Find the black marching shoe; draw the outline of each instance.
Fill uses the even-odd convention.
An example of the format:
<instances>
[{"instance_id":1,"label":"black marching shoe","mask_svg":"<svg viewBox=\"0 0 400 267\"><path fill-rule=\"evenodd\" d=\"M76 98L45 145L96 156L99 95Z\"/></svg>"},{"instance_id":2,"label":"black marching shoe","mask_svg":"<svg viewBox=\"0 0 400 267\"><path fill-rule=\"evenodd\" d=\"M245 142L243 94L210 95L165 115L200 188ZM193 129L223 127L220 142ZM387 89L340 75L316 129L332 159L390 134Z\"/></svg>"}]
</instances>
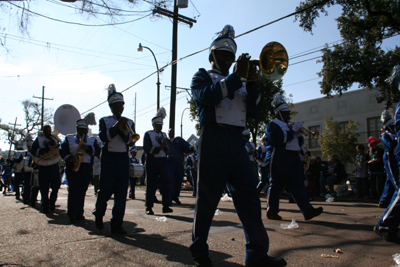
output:
<instances>
[{"instance_id":1,"label":"black marching shoe","mask_svg":"<svg viewBox=\"0 0 400 267\"><path fill-rule=\"evenodd\" d=\"M115 226L111 227L111 233L113 234L122 235L126 235L127 233L128 232L121 227L123 226Z\"/></svg>"},{"instance_id":2,"label":"black marching shoe","mask_svg":"<svg viewBox=\"0 0 400 267\"><path fill-rule=\"evenodd\" d=\"M211 267L213 266L212 263L211 259L207 256L201 256L199 257L194 259L194 266L203 267Z\"/></svg>"},{"instance_id":3,"label":"black marching shoe","mask_svg":"<svg viewBox=\"0 0 400 267\"><path fill-rule=\"evenodd\" d=\"M95 214L95 225L96 229L101 230L104 228L103 219L103 217L101 216L96 216Z\"/></svg>"},{"instance_id":4,"label":"black marching shoe","mask_svg":"<svg viewBox=\"0 0 400 267\"><path fill-rule=\"evenodd\" d=\"M277 214L267 214L267 218L271 220L282 220L282 217L276 213Z\"/></svg>"},{"instance_id":5,"label":"black marching shoe","mask_svg":"<svg viewBox=\"0 0 400 267\"><path fill-rule=\"evenodd\" d=\"M70 224L75 224L77 222L77 218L74 216L73 216L69 218L70 222Z\"/></svg>"},{"instance_id":6,"label":"black marching shoe","mask_svg":"<svg viewBox=\"0 0 400 267\"><path fill-rule=\"evenodd\" d=\"M374 226L373 231L378 235L383 238L388 242L392 242L398 244L400 244L400 237L396 234L398 233L387 232L389 231L383 231L378 228L379 227Z\"/></svg>"},{"instance_id":7,"label":"black marching shoe","mask_svg":"<svg viewBox=\"0 0 400 267\"><path fill-rule=\"evenodd\" d=\"M379 202L379 206L378 204L379 208L385 208L385 210L388 206L389 205L383 202Z\"/></svg>"},{"instance_id":8,"label":"black marching shoe","mask_svg":"<svg viewBox=\"0 0 400 267\"><path fill-rule=\"evenodd\" d=\"M49 212L48 208L42 208L41 212L45 214L47 214Z\"/></svg>"},{"instance_id":9,"label":"black marching shoe","mask_svg":"<svg viewBox=\"0 0 400 267\"><path fill-rule=\"evenodd\" d=\"M265 257L252 264L248 265L245 266L248 267L283 267L287 265L286 261L284 259L280 258L276 258L268 256Z\"/></svg>"},{"instance_id":10,"label":"black marching shoe","mask_svg":"<svg viewBox=\"0 0 400 267\"><path fill-rule=\"evenodd\" d=\"M148 208L150 207L146 208L146 214L149 215L154 215L154 213L152 209L153 208Z\"/></svg>"},{"instance_id":11,"label":"black marching shoe","mask_svg":"<svg viewBox=\"0 0 400 267\"><path fill-rule=\"evenodd\" d=\"M317 208L313 208L312 213L308 215L304 216L305 220L309 220L315 217L320 215L323 211L323 208L321 207Z\"/></svg>"},{"instance_id":12,"label":"black marching shoe","mask_svg":"<svg viewBox=\"0 0 400 267\"><path fill-rule=\"evenodd\" d=\"M179 199L178 197L174 197L172 200L178 205L181 205L182 204Z\"/></svg>"},{"instance_id":13,"label":"black marching shoe","mask_svg":"<svg viewBox=\"0 0 400 267\"><path fill-rule=\"evenodd\" d=\"M174 211L168 206L163 206L162 211L164 213L170 213Z\"/></svg>"}]
</instances>

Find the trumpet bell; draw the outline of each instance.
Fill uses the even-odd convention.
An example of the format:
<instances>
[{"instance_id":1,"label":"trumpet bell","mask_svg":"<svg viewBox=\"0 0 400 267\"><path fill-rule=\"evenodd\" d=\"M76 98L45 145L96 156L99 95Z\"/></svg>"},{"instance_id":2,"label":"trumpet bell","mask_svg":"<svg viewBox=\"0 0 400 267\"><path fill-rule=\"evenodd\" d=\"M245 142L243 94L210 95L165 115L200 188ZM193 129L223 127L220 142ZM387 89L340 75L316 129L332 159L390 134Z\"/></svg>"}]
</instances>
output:
<instances>
[{"instance_id":1,"label":"trumpet bell","mask_svg":"<svg viewBox=\"0 0 400 267\"><path fill-rule=\"evenodd\" d=\"M133 133L130 138L130 141L134 143L135 143L140 139L140 135L136 133Z\"/></svg>"},{"instance_id":2,"label":"trumpet bell","mask_svg":"<svg viewBox=\"0 0 400 267\"><path fill-rule=\"evenodd\" d=\"M288 67L288 55L286 50L284 46L278 42L270 42L265 45L262 50L260 54L260 58L258 59L259 63L260 69L270 80L277 80L282 78L286 72Z\"/></svg>"}]
</instances>

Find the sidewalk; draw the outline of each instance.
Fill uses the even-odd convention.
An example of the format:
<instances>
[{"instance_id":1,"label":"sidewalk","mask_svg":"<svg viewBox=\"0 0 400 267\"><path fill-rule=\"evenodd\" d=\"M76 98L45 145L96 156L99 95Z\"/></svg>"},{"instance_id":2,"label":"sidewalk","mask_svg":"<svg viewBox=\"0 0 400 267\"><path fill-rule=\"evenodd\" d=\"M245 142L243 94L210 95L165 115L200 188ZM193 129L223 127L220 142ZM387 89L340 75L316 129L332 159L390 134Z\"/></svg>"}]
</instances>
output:
<instances>
[{"instance_id":1,"label":"sidewalk","mask_svg":"<svg viewBox=\"0 0 400 267\"><path fill-rule=\"evenodd\" d=\"M61 185L55 213L46 215L15 199L14 194L0 195L0 266L191 266L192 262L188 247L191 243L191 234L194 200L189 191L183 191L180 199L183 204L179 206L173 206L174 212L165 216L161 213L162 205L156 203L154 208L155 216L145 216L143 188L137 188L135 201L128 199L125 217L124 228L129 231L127 236L111 236L109 223L113 201L110 199L105 218L105 228L101 231L95 230L94 217L91 213L96 200L92 187L88 189L85 210L86 220L78 225L70 225L66 214L67 200L67 186ZM372 229L379 219L384 210L377 207L375 203L345 202L324 202L323 199L311 202L316 207L323 206L324 214L309 221L305 221L296 204L288 203L286 199L281 199L281 213L284 221L272 221L267 219L265 213L265 197L261 197L263 210L262 217L270 239L270 255L285 258L289 266L303 267L316 266L383 266L387 267L396 265L392 255L400 252L400 245L386 242L375 234ZM219 209L221 215L216 215L209 235L210 256L215 266L228 267L244 266L245 250L245 239L241 225L232 202L220 202ZM299 225L299 229L280 229L280 223L290 223L293 217ZM324 258L321 254L337 256L339 258ZM338 248L342 250L342 255L332 251ZM157 220L166 217L166 222Z\"/></svg>"}]
</instances>

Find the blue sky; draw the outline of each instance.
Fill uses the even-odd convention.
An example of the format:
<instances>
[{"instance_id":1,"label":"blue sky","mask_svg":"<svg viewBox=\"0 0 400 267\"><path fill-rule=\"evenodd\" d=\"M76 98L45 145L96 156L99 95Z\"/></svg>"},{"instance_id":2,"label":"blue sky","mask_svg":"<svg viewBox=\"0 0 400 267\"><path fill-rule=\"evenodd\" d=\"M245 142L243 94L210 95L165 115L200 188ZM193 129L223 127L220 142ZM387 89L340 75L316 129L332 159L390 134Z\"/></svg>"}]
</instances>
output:
<instances>
[{"instance_id":1,"label":"blue sky","mask_svg":"<svg viewBox=\"0 0 400 267\"><path fill-rule=\"evenodd\" d=\"M172 36L172 21L167 18L153 18L149 17L130 23L116 26L96 27L87 27L62 23L36 16L32 17L28 35L21 34L16 26L16 18L3 15L0 18L0 38L5 47L0 47L0 82L2 86L2 97L0 101L2 123L13 123L16 116L19 122L23 121L23 113L21 101L41 95L42 86L45 86L45 96L54 100L45 102L45 106L55 110L63 104L72 104L82 113L105 101L107 97L106 87L113 82L119 92L135 84L156 70L154 59L148 50L138 54L137 49L139 43L152 49L155 54L160 67L171 62ZM221 30L225 24L231 24L238 35L294 12L300 1L291 0L279 1L274 0L252 1L227 0L213 1L190 0L188 9L180 9L179 13L190 18L196 17L197 22L190 28L185 24L180 23L178 27L178 59L209 47L216 32ZM288 18L236 39L239 53L249 53L253 58L257 58L263 46L270 41L278 41L286 47L290 58L315 48L322 48L324 44L339 41L340 37L334 18L340 14L340 8L328 8L329 16L319 18L312 34L303 31L293 17ZM320 56L321 52L290 60L288 70L283 79L283 88L287 94L291 94L294 103L322 97L318 83L321 79L316 74L323 65L316 63L316 59L300 63L301 61ZM153 75L124 92L125 102L125 116L134 119L134 102L136 92L136 130L142 137L147 130L152 129L151 118L156 114L156 89L157 75ZM47 1L35 1L30 7L31 11L62 20L90 24L103 24L107 22L77 13L73 9ZM206 51L179 61L177 69L177 87L189 88L191 79L199 67L209 69L208 52ZM163 130L167 131L169 126L170 92L171 68L169 65L160 75L161 89L161 105L167 109L167 115ZM177 95L175 124L176 134L180 136L180 130L182 111L188 107L187 100L188 94L183 91ZM186 138L195 133L194 122L190 122L187 110L183 117L183 137ZM97 119L111 114L106 103L93 110ZM400 38L396 37L385 42L384 47L393 48ZM150 10L148 4L141 4L134 10ZM0 142L0 149L9 149L3 138ZM139 17L118 18L115 22L134 19ZM98 132L98 126L91 126L93 132Z\"/></svg>"}]
</instances>

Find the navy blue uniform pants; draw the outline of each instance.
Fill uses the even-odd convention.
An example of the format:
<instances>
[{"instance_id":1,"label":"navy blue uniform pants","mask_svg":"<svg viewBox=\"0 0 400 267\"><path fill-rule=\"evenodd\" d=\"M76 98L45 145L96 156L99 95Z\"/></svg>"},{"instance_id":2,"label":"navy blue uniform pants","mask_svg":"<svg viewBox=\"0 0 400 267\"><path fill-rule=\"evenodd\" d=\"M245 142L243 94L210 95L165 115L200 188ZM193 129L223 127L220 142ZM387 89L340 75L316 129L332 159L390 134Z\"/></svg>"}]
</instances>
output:
<instances>
[{"instance_id":1,"label":"navy blue uniform pants","mask_svg":"<svg viewBox=\"0 0 400 267\"><path fill-rule=\"evenodd\" d=\"M39 172L38 176L39 184L39 188L41 196L42 206L43 209L49 209L49 204L55 205L57 199L58 193L61 183L60 172L58 163L48 166L39 166ZM49 189L51 188L50 199L49 196Z\"/></svg>"},{"instance_id":2,"label":"navy blue uniform pants","mask_svg":"<svg viewBox=\"0 0 400 267\"><path fill-rule=\"evenodd\" d=\"M29 201L30 197L31 190L30 179L31 181L31 176L32 172L23 172L22 190L22 197L24 201Z\"/></svg>"},{"instance_id":3,"label":"navy blue uniform pants","mask_svg":"<svg viewBox=\"0 0 400 267\"><path fill-rule=\"evenodd\" d=\"M129 180L130 186L129 197L135 197L135 190L137 179L137 177L130 177Z\"/></svg>"},{"instance_id":4,"label":"navy blue uniform pants","mask_svg":"<svg viewBox=\"0 0 400 267\"><path fill-rule=\"evenodd\" d=\"M79 170L76 172L72 170L72 166L66 166L66 176L68 184L68 192L67 213L70 218L74 218L77 216L84 216L84 205L86 192L88 188L92 175L92 165L89 163L81 163Z\"/></svg>"},{"instance_id":5,"label":"navy blue uniform pants","mask_svg":"<svg viewBox=\"0 0 400 267\"><path fill-rule=\"evenodd\" d=\"M117 227L122 225L125 212L127 193L129 182L129 158L128 153L120 153L104 151L103 150L101 158L101 170L98 195L93 215L103 217L106 211L108 201L114 193L114 205L112 210L111 227Z\"/></svg>"},{"instance_id":6,"label":"navy blue uniform pants","mask_svg":"<svg viewBox=\"0 0 400 267\"><path fill-rule=\"evenodd\" d=\"M391 201L393 195L398 185L398 180L399 174L397 162L395 157L391 156L389 152L385 152L383 159L384 164L386 172L386 180L383 191L381 196L380 201L381 202L388 205Z\"/></svg>"},{"instance_id":7,"label":"navy blue uniform pants","mask_svg":"<svg viewBox=\"0 0 400 267\"><path fill-rule=\"evenodd\" d=\"M168 162L168 168L170 177L172 184L172 190L171 194L172 198L173 199L180 196L181 189L184 176L184 167L182 162L178 162L173 160Z\"/></svg>"},{"instance_id":8,"label":"navy blue uniform pants","mask_svg":"<svg viewBox=\"0 0 400 267\"><path fill-rule=\"evenodd\" d=\"M267 186L269 182L269 178L268 174L267 169L266 167L260 167L261 175L261 179L257 186L258 193L259 193Z\"/></svg>"},{"instance_id":9,"label":"navy blue uniform pants","mask_svg":"<svg viewBox=\"0 0 400 267\"><path fill-rule=\"evenodd\" d=\"M214 214L226 185L228 186L231 193L236 211L242 223L246 240L246 265L249 265L266 256L269 249L269 239L261 218L261 205L257 192L253 166L251 164L247 153L245 149L245 141L242 134L242 128L236 127L225 127L217 125L208 125L202 128L199 144L199 157L198 182L192 236L193 243L189 246L193 258L208 255L208 250L207 239Z\"/></svg>"},{"instance_id":10,"label":"navy blue uniform pants","mask_svg":"<svg viewBox=\"0 0 400 267\"><path fill-rule=\"evenodd\" d=\"M286 184L286 188L291 194L304 216L311 214L313 209L309 202L308 195L303 179L303 166L298 151L292 151L281 148L275 148L269 165L270 167L270 182L267 194L267 214L275 214L279 213L279 202L280 196Z\"/></svg>"},{"instance_id":11,"label":"navy blue uniform pants","mask_svg":"<svg viewBox=\"0 0 400 267\"><path fill-rule=\"evenodd\" d=\"M15 197L18 198L20 197L20 185L23 181L23 172L15 172L13 184L13 189L15 193Z\"/></svg>"},{"instance_id":12,"label":"navy blue uniform pants","mask_svg":"<svg viewBox=\"0 0 400 267\"><path fill-rule=\"evenodd\" d=\"M400 223L400 192L399 187L397 187L394 193L390 203L388 207L385 211L382 216L382 218L376 225L378 229L392 233L397 233L398 229L397 229Z\"/></svg>"},{"instance_id":13,"label":"navy blue uniform pants","mask_svg":"<svg viewBox=\"0 0 400 267\"><path fill-rule=\"evenodd\" d=\"M166 157L161 157L159 158L148 158L146 162L146 168L147 180L146 193L145 206L151 209L154 205L154 201L157 188L160 186L160 191L162 195L162 206L171 206L171 197L172 185L168 170L168 166Z\"/></svg>"}]
</instances>

